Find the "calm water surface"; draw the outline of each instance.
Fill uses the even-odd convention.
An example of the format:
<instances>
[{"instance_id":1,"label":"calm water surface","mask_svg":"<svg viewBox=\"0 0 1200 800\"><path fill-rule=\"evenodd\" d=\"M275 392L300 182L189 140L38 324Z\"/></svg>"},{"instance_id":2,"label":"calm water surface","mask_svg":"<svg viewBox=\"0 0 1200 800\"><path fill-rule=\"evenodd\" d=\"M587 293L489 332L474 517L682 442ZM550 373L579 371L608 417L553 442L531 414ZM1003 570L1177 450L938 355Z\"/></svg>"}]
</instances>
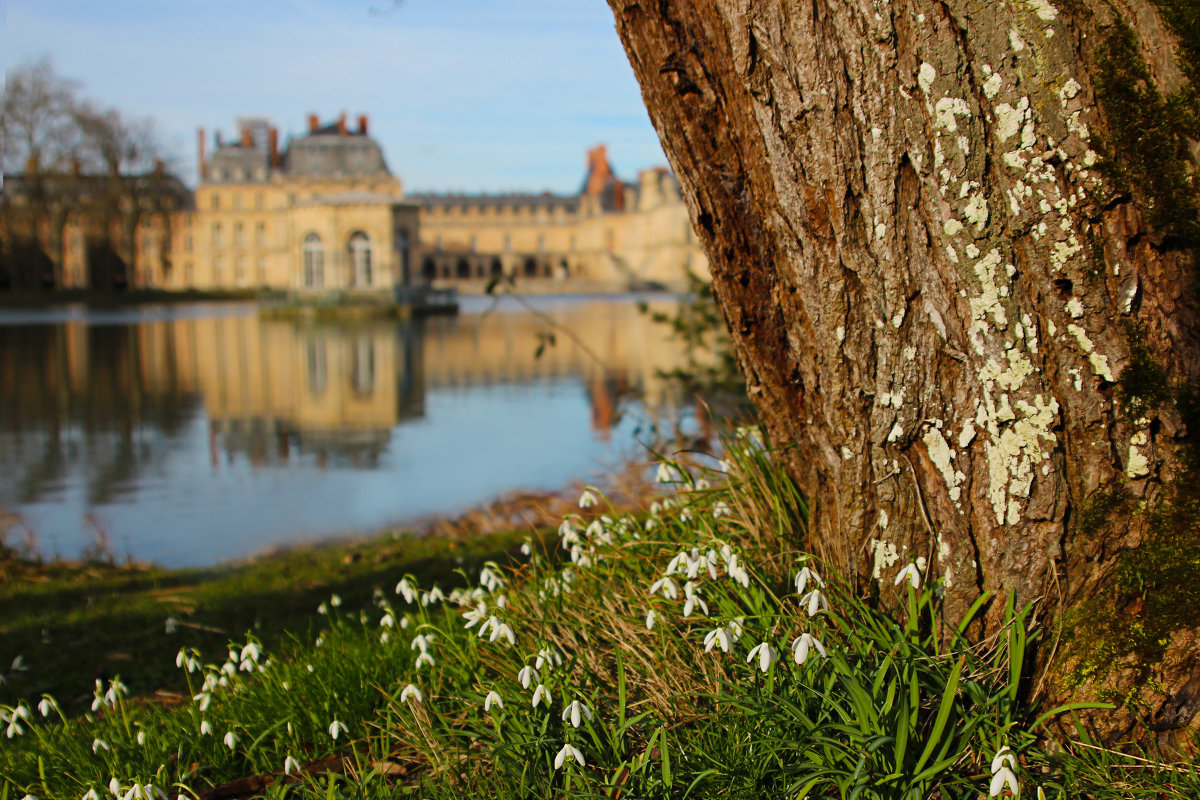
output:
<instances>
[{"instance_id":1,"label":"calm water surface","mask_svg":"<svg viewBox=\"0 0 1200 800\"><path fill-rule=\"evenodd\" d=\"M173 566L203 566L280 545L380 527L434 513L452 514L513 489L556 489L642 451L638 442L652 413L671 413L669 392L655 373L679 363L679 347L629 299L539 298L535 307L584 341L587 350L560 332L539 359L534 354L549 325L509 300L485 314L488 301L467 298L461 316L416 322L300 323L260 320L251 304L207 304L103 312L79 310L0 313L0 525L6 518L10 536L32 535L43 554L77 557L103 537L113 554Z\"/></svg>"}]
</instances>

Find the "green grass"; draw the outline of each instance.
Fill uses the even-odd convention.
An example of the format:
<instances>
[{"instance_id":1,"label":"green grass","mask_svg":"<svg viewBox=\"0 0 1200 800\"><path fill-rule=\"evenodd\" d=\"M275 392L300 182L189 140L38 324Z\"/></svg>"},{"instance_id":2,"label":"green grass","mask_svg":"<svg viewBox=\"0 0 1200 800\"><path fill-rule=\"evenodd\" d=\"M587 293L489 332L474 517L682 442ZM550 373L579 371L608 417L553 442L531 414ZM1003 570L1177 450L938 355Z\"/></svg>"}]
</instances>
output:
<instances>
[{"instance_id":1,"label":"green grass","mask_svg":"<svg viewBox=\"0 0 1200 800\"><path fill-rule=\"evenodd\" d=\"M20 699L51 693L71 712L88 707L93 680L119 676L135 695L148 696L158 691L181 692L187 688L172 659L183 644L207 652L221 652L228 641L251 632L272 649L292 634L306 634L320 623L317 606L337 593L350 608L368 605L375 590L392 590L397 572L418 575L422 582L449 586L462 579L453 571L460 566L476 571L485 560L502 560L518 547L526 532L510 531L477 537L417 537L399 532L356 542L299 548L235 566L202 570L118 567L104 564L34 564L9 561L8 576L0 585L0 670L20 656L26 669L10 672L0 690L0 703L13 704Z\"/></svg>"},{"instance_id":2,"label":"green grass","mask_svg":"<svg viewBox=\"0 0 1200 800\"><path fill-rule=\"evenodd\" d=\"M0 741L0 798L110 798L136 782L185 796L515 798L819 797L873 800L986 797L998 751L1011 748L1010 767L1026 796L1109 798L1186 798L1200 795L1196 766L1136 760L1080 738L1047 746L1045 722L1070 718L1070 708L1039 717L1020 693L1039 632L1028 629L1027 612L998 597L981 597L978 606L1007 603L1007 627L986 646L970 645L940 616L940 584L918 571L918 586L886 576L878 589L902 611L895 618L869 604L803 550L807 508L782 470L747 435L731 443L722 470L686 466L687 476L647 512L622 516L598 506L569 521L558 538L534 545L511 566L464 561L461 587L445 603L419 600L432 586L432 574L408 574L416 603L392 590L408 570L397 565L379 576L385 592L342 593L340 606L323 597L326 613L294 636L236 638L219 652L182 653L188 700L165 709L135 701L104 682L82 714L40 714L29 696L19 735ZM806 633L820 642L800 664L792 649ZM805 568L817 572L799 593L796 578ZM504 704L484 708L491 692Z\"/></svg>"}]
</instances>

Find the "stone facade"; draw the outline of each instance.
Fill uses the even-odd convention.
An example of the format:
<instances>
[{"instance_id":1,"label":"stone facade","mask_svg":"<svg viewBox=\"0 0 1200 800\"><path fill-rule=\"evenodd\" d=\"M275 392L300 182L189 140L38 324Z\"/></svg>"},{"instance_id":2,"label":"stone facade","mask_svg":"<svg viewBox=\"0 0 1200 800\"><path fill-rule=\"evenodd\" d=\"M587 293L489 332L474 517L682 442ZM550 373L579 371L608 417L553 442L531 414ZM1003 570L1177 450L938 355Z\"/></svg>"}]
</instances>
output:
<instances>
[{"instance_id":1,"label":"stone facade","mask_svg":"<svg viewBox=\"0 0 1200 800\"><path fill-rule=\"evenodd\" d=\"M688 271L707 276L707 261L693 233L674 178L664 169L643 170L636 183L624 183L615 175L603 145L588 151L585 176L579 194L433 194L406 196L400 179L389 171L381 148L368 134L368 119L362 115L352 129L343 115L328 125L311 115L307 131L280 148L277 129L262 117L239 118L237 139L225 142L218 132L210 151L204 129L198 133L199 181L194 192L176 199L169 209L134 220L130 233L108 238L126 243L111 255L84 245L86 223L78 221L40 236L38 274L47 273L45 285L102 288L148 287L177 290L391 293L397 285L455 286L464 292L482 291L494 276L514 276L524 291L615 291L646 286L683 287ZM101 258L112 261L115 280L97 266Z\"/></svg>"}]
</instances>

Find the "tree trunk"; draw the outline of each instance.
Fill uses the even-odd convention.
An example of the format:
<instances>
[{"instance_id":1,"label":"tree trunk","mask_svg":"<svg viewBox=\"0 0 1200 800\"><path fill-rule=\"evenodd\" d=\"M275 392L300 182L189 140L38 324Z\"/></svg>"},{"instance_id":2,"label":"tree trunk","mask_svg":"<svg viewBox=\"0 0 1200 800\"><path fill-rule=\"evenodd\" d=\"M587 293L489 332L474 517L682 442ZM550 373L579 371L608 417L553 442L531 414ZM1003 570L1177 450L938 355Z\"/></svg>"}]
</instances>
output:
<instances>
[{"instance_id":1,"label":"tree trunk","mask_svg":"<svg viewBox=\"0 0 1200 800\"><path fill-rule=\"evenodd\" d=\"M623 42L711 263L714 285L754 399L775 445L794 444L788 465L813 503L809 546L888 602L897 570L915 560L928 581L944 580L946 613L959 618L982 591L994 597L978 636L994 633L1003 620L1004 597L1037 602L1046 631L1030 686L1042 701L1113 699L1122 709L1091 720L1111 739L1154 731L1169 744L1200 723L1200 662L1195 639L1200 627L1200 474L1196 462L1196 390L1200 383L1200 307L1196 298L1198 106L1189 84L1200 40L1181 12L1143 0L1019 0L919 2L866 0L609 0Z\"/></svg>"}]
</instances>

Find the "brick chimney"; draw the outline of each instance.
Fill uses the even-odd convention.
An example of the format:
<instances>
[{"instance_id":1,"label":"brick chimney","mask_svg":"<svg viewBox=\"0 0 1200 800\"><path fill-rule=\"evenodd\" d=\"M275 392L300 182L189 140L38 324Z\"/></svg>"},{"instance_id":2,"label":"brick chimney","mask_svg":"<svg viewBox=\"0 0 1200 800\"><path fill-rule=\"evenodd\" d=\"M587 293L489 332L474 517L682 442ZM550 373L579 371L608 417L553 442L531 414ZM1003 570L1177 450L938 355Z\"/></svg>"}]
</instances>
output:
<instances>
[{"instance_id":1,"label":"brick chimney","mask_svg":"<svg viewBox=\"0 0 1200 800\"><path fill-rule=\"evenodd\" d=\"M337 121L337 128L339 136L347 136L346 112L341 112Z\"/></svg>"},{"instance_id":2,"label":"brick chimney","mask_svg":"<svg viewBox=\"0 0 1200 800\"><path fill-rule=\"evenodd\" d=\"M358 118L358 134L364 136L368 135L368 116L365 114L361 114Z\"/></svg>"},{"instance_id":3,"label":"brick chimney","mask_svg":"<svg viewBox=\"0 0 1200 800\"><path fill-rule=\"evenodd\" d=\"M203 127L197 128L197 157L198 181L203 182L206 175L206 133Z\"/></svg>"},{"instance_id":4,"label":"brick chimney","mask_svg":"<svg viewBox=\"0 0 1200 800\"><path fill-rule=\"evenodd\" d=\"M38 160L34 157L27 159L25 167L25 174L30 177L34 176L38 171Z\"/></svg>"},{"instance_id":5,"label":"brick chimney","mask_svg":"<svg viewBox=\"0 0 1200 800\"><path fill-rule=\"evenodd\" d=\"M308 119L308 125L309 133L315 133L320 126L318 114L309 114Z\"/></svg>"},{"instance_id":6,"label":"brick chimney","mask_svg":"<svg viewBox=\"0 0 1200 800\"><path fill-rule=\"evenodd\" d=\"M253 147L253 133L248 127L244 127L241 131L240 146L248 149Z\"/></svg>"},{"instance_id":7,"label":"brick chimney","mask_svg":"<svg viewBox=\"0 0 1200 800\"><path fill-rule=\"evenodd\" d=\"M271 126L268 130L268 139L269 161L271 169L276 170L279 168L278 131L277 127Z\"/></svg>"}]
</instances>

